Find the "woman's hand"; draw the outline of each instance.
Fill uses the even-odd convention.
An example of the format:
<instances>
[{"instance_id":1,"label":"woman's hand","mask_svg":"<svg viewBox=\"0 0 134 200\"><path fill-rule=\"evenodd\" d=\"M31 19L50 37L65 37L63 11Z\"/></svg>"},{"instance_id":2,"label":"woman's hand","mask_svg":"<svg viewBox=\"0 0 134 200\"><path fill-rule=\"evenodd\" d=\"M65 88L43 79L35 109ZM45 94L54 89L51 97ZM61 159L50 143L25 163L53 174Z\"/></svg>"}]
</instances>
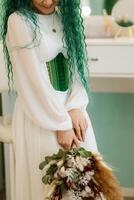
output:
<instances>
[{"instance_id":1,"label":"woman's hand","mask_svg":"<svg viewBox=\"0 0 134 200\"><path fill-rule=\"evenodd\" d=\"M80 146L80 142L76 136L74 131L72 128L71 130L63 131L56 131L57 137L58 142L64 149L69 150L74 147L78 147Z\"/></svg>"},{"instance_id":2,"label":"woman's hand","mask_svg":"<svg viewBox=\"0 0 134 200\"><path fill-rule=\"evenodd\" d=\"M80 110L81 109L72 109L69 111L68 112L72 120L73 126L75 130L75 133L77 137L80 141L84 141L85 140L85 136L86 130L88 126L87 120L86 119L83 114Z\"/></svg>"}]
</instances>

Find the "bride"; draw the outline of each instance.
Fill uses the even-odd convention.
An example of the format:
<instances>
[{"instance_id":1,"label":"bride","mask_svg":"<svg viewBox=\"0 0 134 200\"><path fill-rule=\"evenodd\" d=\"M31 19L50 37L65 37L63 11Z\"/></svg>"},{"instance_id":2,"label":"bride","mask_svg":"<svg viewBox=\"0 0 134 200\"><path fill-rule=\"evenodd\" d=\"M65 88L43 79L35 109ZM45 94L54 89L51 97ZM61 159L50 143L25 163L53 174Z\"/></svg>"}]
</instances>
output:
<instances>
[{"instance_id":1,"label":"bride","mask_svg":"<svg viewBox=\"0 0 134 200\"><path fill-rule=\"evenodd\" d=\"M42 173L39 169L39 164L44 157L53 153L57 152L59 148L70 149L74 147L82 146L88 150L97 152L96 142L90 118L86 109L89 102L88 91L89 79L87 57L85 40L80 7L80 0L4 0L3 5L4 12L3 17L2 33L4 52L6 59L6 65L8 70L9 90L15 89L17 93L13 114L12 125L12 134L13 142L11 147L11 151L12 172L11 176L12 200L44 200L47 189L41 181ZM14 88L11 87L13 82L15 83Z\"/></svg>"}]
</instances>

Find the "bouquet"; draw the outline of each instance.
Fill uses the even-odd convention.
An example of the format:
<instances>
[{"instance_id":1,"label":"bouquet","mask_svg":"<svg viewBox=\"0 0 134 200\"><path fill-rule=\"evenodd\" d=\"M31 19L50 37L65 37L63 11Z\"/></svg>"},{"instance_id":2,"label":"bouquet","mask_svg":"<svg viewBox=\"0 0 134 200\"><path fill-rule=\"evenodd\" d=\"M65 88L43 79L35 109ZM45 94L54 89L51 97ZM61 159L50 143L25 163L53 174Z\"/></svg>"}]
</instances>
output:
<instances>
[{"instance_id":1,"label":"bouquet","mask_svg":"<svg viewBox=\"0 0 134 200\"><path fill-rule=\"evenodd\" d=\"M64 195L68 192L70 192L72 199L83 200L99 200L103 199L110 200L123 200L122 195L117 181L110 168L103 162L101 155L90 152L81 147L82 148L75 148L69 151L67 151L60 149L58 153L51 156L48 156L40 163L39 168L43 171L43 175L42 180L44 184L50 185L50 190L48 191L47 198L51 200L58 200L62 199Z\"/></svg>"}]
</instances>

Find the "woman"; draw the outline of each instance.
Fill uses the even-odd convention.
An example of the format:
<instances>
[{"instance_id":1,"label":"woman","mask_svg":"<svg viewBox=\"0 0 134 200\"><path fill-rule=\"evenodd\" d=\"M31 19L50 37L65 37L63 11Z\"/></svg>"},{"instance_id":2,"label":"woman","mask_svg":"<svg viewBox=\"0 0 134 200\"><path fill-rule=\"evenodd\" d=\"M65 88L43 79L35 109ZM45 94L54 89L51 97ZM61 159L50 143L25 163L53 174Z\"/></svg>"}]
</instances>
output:
<instances>
[{"instance_id":1,"label":"woman","mask_svg":"<svg viewBox=\"0 0 134 200\"><path fill-rule=\"evenodd\" d=\"M12 127L13 143L11 151L12 165L11 183L12 191L12 200L43 200L48 189L42 184L41 180L42 174L38 167L42 159L46 156L58 151L59 148L72 149L70 148L82 146L91 151L97 151L96 143L90 119L87 113L86 108L88 104L88 97L87 93L88 83L88 70L86 52L80 6L80 0L16 0L4 0L5 10L3 31L2 31L4 50L7 59L8 75L10 88L14 75L15 87L17 94L17 98L15 104L13 115ZM56 88L53 81L56 77L60 77L60 83L62 86L66 85L69 87ZM56 70L53 74L53 78L50 71L54 69L56 63L59 71L58 75Z\"/></svg>"}]
</instances>

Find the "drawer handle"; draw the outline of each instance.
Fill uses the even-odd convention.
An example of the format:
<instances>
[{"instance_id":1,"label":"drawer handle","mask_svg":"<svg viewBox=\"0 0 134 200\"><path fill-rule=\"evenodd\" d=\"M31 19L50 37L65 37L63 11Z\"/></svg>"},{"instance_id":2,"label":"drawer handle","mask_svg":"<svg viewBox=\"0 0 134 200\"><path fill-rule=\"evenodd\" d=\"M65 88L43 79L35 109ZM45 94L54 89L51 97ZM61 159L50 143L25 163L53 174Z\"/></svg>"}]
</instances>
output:
<instances>
[{"instance_id":1,"label":"drawer handle","mask_svg":"<svg viewBox=\"0 0 134 200\"><path fill-rule=\"evenodd\" d=\"M96 62L100 60L97 58L92 58L91 57L90 61Z\"/></svg>"}]
</instances>

